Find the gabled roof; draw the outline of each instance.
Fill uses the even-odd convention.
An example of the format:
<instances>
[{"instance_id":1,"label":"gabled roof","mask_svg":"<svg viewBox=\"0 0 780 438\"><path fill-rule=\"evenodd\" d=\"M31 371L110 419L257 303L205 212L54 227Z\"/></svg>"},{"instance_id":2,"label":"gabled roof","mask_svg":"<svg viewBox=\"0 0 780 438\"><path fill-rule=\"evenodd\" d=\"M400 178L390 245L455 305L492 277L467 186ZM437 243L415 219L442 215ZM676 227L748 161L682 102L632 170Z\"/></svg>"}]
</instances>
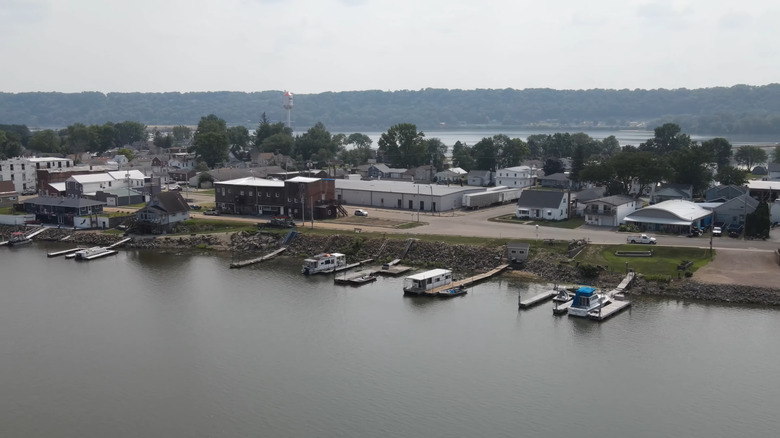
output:
<instances>
[{"instance_id":1,"label":"gabled roof","mask_svg":"<svg viewBox=\"0 0 780 438\"><path fill-rule=\"evenodd\" d=\"M770 172L780 172L780 163L776 163L772 162L773 163L769 163L768 166L767 170Z\"/></svg>"},{"instance_id":2,"label":"gabled roof","mask_svg":"<svg viewBox=\"0 0 780 438\"><path fill-rule=\"evenodd\" d=\"M487 170L472 170L468 172L468 177L476 176L478 177L482 177L490 174L491 171Z\"/></svg>"},{"instance_id":3,"label":"gabled roof","mask_svg":"<svg viewBox=\"0 0 780 438\"><path fill-rule=\"evenodd\" d=\"M23 202L26 204L40 205L47 206L59 206L64 207L77 208L101 205L105 205L105 203L84 198L72 197L52 197L45 196L33 198Z\"/></svg>"},{"instance_id":4,"label":"gabled roof","mask_svg":"<svg viewBox=\"0 0 780 438\"><path fill-rule=\"evenodd\" d=\"M519 199L516 205L523 207L554 208L559 208L564 201L565 193L560 191L538 190L524 190L521 194Z\"/></svg>"},{"instance_id":5,"label":"gabled roof","mask_svg":"<svg viewBox=\"0 0 780 438\"><path fill-rule=\"evenodd\" d=\"M322 178L315 178L299 176L297 176L287 180L287 181L297 183L309 183L317 181L318 181Z\"/></svg>"},{"instance_id":6,"label":"gabled roof","mask_svg":"<svg viewBox=\"0 0 780 438\"><path fill-rule=\"evenodd\" d=\"M577 201L582 203L603 197L606 191L606 187L591 187L572 194Z\"/></svg>"},{"instance_id":7,"label":"gabled roof","mask_svg":"<svg viewBox=\"0 0 780 438\"><path fill-rule=\"evenodd\" d=\"M173 192L162 192L155 195L155 198L158 203L160 208L169 214L172 214L182 212L189 211L189 206L179 192Z\"/></svg>"},{"instance_id":8,"label":"gabled roof","mask_svg":"<svg viewBox=\"0 0 780 438\"><path fill-rule=\"evenodd\" d=\"M614 195L608 197L600 198L583 202L586 203L597 203L606 204L614 206L618 206L634 202L635 198L625 195Z\"/></svg>"},{"instance_id":9,"label":"gabled roof","mask_svg":"<svg viewBox=\"0 0 780 438\"><path fill-rule=\"evenodd\" d=\"M11 194L16 193L16 190L13 182L11 181L0 181L0 194Z\"/></svg>"},{"instance_id":10,"label":"gabled roof","mask_svg":"<svg viewBox=\"0 0 780 438\"><path fill-rule=\"evenodd\" d=\"M128 170L113 171L107 172L111 177L117 180L123 180L127 178L134 179L132 180L144 179L145 175L139 170L135 169L126 169Z\"/></svg>"},{"instance_id":11,"label":"gabled roof","mask_svg":"<svg viewBox=\"0 0 780 438\"><path fill-rule=\"evenodd\" d=\"M546 176L540 177L540 179L545 180L565 181L569 181L569 176L564 173L554 173L556 174L551 174Z\"/></svg>"}]
</instances>

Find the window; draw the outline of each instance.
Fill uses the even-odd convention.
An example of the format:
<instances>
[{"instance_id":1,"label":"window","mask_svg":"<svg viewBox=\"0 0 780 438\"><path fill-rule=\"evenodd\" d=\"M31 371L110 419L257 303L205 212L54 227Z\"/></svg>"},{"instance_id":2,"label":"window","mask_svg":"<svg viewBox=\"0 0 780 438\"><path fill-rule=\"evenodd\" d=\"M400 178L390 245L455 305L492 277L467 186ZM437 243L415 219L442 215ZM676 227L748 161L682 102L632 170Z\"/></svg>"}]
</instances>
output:
<instances>
[{"instance_id":1,"label":"window","mask_svg":"<svg viewBox=\"0 0 780 438\"><path fill-rule=\"evenodd\" d=\"M13 171L14 169L14 165L12 164L10 164L10 171Z\"/></svg>"},{"instance_id":2,"label":"window","mask_svg":"<svg viewBox=\"0 0 780 438\"><path fill-rule=\"evenodd\" d=\"M240 190L239 194L241 195L239 196L244 196L244 191L242 190Z\"/></svg>"},{"instance_id":3,"label":"window","mask_svg":"<svg viewBox=\"0 0 780 438\"><path fill-rule=\"evenodd\" d=\"M21 164L21 170L25 170L25 164Z\"/></svg>"},{"instance_id":4,"label":"window","mask_svg":"<svg viewBox=\"0 0 780 438\"><path fill-rule=\"evenodd\" d=\"M280 193L278 192L276 192L275 195L276 198L279 198L280 197Z\"/></svg>"}]
</instances>

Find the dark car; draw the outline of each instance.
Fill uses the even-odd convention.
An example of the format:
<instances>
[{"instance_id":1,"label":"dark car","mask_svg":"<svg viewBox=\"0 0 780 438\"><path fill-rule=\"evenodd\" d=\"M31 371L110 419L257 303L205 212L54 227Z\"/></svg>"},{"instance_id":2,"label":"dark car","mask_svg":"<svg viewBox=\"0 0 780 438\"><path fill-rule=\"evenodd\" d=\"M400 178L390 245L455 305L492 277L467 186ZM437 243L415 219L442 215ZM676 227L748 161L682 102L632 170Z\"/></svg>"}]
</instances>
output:
<instances>
[{"instance_id":1,"label":"dark car","mask_svg":"<svg viewBox=\"0 0 780 438\"><path fill-rule=\"evenodd\" d=\"M190 207L189 208L193 210L201 210L202 207L199 205L192 204L188 206Z\"/></svg>"}]
</instances>

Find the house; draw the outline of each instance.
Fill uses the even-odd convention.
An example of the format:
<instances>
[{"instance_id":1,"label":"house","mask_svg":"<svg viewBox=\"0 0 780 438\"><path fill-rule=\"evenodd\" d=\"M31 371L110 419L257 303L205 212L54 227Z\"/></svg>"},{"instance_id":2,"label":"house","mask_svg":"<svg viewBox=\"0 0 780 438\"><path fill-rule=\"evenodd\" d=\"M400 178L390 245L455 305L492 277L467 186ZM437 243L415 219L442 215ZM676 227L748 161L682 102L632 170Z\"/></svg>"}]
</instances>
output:
<instances>
[{"instance_id":1,"label":"house","mask_svg":"<svg viewBox=\"0 0 780 438\"><path fill-rule=\"evenodd\" d=\"M177 192L163 192L155 195L146 206L136 212L136 229L142 233L160 234L172 231L177 224L185 220L189 219L189 207L182 196Z\"/></svg>"},{"instance_id":2,"label":"house","mask_svg":"<svg viewBox=\"0 0 780 438\"><path fill-rule=\"evenodd\" d=\"M673 184L669 183L667 184L663 184L650 195L650 203L653 204L659 203L670 200L682 200L691 201L693 198L693 186L688 184Z\"/></svg>"},{"instance_id":3,"label":"house","mask_svg":"<svg viewBox=\"0 0 780 438\"><path fill-rule=\"evenodd\" d=\"M719 185L708 189L705 193L705 202L724 202L742 195L748 193L748 188L743 186L725 185Z\"/></svg>"},{"instance_id":4,"label":"house","mask_svg":"<svg viewBox=\"0 0 780 438\"><path fill-rule=\"evenodd\" d=\"M0 207L7 207L17 203L19 198L19 194L16 190L13 181L0 181Z\"/></svg>"},{"instance_id":5,"label":"house","mask_svg":"<svg viewBox=\"0 0 780 438\"><path fill-rule=\"evenodd\" d=\"M462 184L463 180L463 174L455 172L450 169L438 172L434 175L434 181L440 184Z\"/></svg>"},{"instance_id":6,"label":"house","mask_svg":"<svg viewBox=\"0 0 780 438\"><path fill-rule=\"evenodd\" d=\"M763 166L755 166L751 171L751 173L755 175L759 175L763 176L764 175L768 175L768 171L767 167Z\"/></svg>"},{"instance_id":7,"label":"house","mask_svg":"<svg viewBox=\"0 0 780 438\"><path fill-rule=\"evenodd\" d=\"M509 263L515 266L523 264L527 259L529 255L530 249L530 244L521 242L508 242L506 246L507 254L507 259Z\"/></svg>"},{"instance_id":8,"label":"house","mask_svg":"<svg viewBox=\"0 0 780 438\"><path fill-rule=\"evenodd\" d=\"M473 170L468 173L466 179L469 186L487 187L494 184L493 172L486 170Z\"/></svg>"},{"instance_id":9,"label":"house","mask_svg":"<svg viewBox=\"0 0 780 438\"><path fill-rule=\"evenodd\" d=\"M436 168L431 165L425 165L406 170L404 174L405 179L410 179L415 182L427 184L433 181L433 179L436 174Z\"/></svg>"},{"instance_id":10,"label":"house","mask_svg":"<svg viewBox=\"0 0 780 438\"><path fill-rule=\"evenodd\" d=\"M745 215L753 213L760 202L749 196L746 192L741 195L727 200L720 200L697 204L713 212L713 222L724 222L728 224L742 224L745 220Z\"/></svg>"},{"instance_id":11,"label":"house","mask_svg":"<svg viewBox=\"0 0 780 438\"><path fill-rule=\"evenodd\" d=\"M539 184L543 187L555 188L564 189L572 189L572 182L567 174L563 173L556 173L548 175L539 177Z\"/></svg>"},{"instance_id":12,"label":"house","mask_svg":"<svg viewBox=\"0 0 780 438\"><path fill-rule=\"evenodd\" d=\"M780 180L780 163L769 163L768 165L767 172L767 176L765 179L769 181L776 180Z\"/></svg>"},{"instance_id":13,"label":"house","mask_svg":"<svg viewBox=\"0 0 780 438\"><path fill-rule=\"evenodd\" d=\"M133 205L145 202L145 197L143 192L127 187L123 187L119 188L95 192L94 196L88 196L89 199L93 199L104 203L109 207Z\"/></svg>"},{"instance_id":14,"label":"house","mask_svg":"<svg viewBox=\"0 0 780 438\"><path fill-rule=\"evenodd\" d=\"M672 233L687 234L694 225L703 228L712 224L712 212L698 204L685 200L676 199L666 201L636 210L625 217L625 222L638 226L642 231L659 231Z\"/></svg>"},{"instance_id":15,"label":"house","mask_svg":"<svg viewBox=\"0 0 780 438\"><path fill-rule=\"evenodd\" d=\"M572 193L572 198L574 213L575 216L580 217L584 216L584 210L586 206L585 202L604 197L606 191L606 187L593 187L585 189Z\"/></svg>"},{"instance_id":16,"label":"house","mask_svg":"<svg viewBox=\"0 0 780 438\"><path fill-rule=\"evenodd\" d=\"M636 211L641 204L637 199L626 195L613 195L584 202L585 206L584 211L585 223L591 225L617 227L624 222L627 215Z\"/></svg>"},{"instance_id":17,"label":"house","mask_svg":"<svg viewBox=\"0 0 780 438\"><path fill-rule=\"evenodd\" d=\"M525 166L514 166L516 167L503 168L496 171L495 176L495 184L498 186L505 186L511 188L522 188L536 185L536 176L532 168Z\"/></svg>"},{"instance_id":18,"label":"house","mask_svg":"<svg viewBox=\"0 0 780 438\"><path fill-rule=\"evenodd\" d=\"M98 201L77 197L43 196L40 196L24 201L25 211L30 214L34 214L36 219L44 223L78 228L81 229L93 228L97 226L97 216L103 212L104 203Z\"/></svg>"},{"instance_id":19,"label":"house","mask_svg":"<svg viewBox=\"0 0 780 438\"><path fill-rule=\"evenodd\" d=\"M523 190L517 203L516 217L522 219L545 220L552 220L556 221L568 219L567 197L568 193L560 191L536 190Z\"/></svg>"},{"instance_id":20,"label":"house","mask_svg":"<svg viewBox=\"0 0 780 438\"><path fill-rule=\"evenodd\" d=\"M407 169L395 168L389 168L386 164L374 164L368 167L367 172L367 177L371 179L381 179L404 180L410 181L413 179L409 176L406 176Z\"/></svg>"}]
</instances>

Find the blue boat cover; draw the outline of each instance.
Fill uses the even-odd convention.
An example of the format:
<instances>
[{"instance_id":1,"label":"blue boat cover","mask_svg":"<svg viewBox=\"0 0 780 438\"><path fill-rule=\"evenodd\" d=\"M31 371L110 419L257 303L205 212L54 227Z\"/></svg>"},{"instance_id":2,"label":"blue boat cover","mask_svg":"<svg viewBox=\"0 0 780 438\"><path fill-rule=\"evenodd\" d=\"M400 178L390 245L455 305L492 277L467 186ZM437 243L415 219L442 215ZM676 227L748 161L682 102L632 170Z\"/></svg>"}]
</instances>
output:
<instances>
[{"instance_id":1,"label":"blue boat cover","mask_svg":"<svg viewBox=\"0 0 780 438\"><path fill-rule=\"evenodd\" d=\"M596 288L592 287L580 287L577 291L576 293L580 295L592 295L596 290Z\"/></svg>"}]
</instances>

